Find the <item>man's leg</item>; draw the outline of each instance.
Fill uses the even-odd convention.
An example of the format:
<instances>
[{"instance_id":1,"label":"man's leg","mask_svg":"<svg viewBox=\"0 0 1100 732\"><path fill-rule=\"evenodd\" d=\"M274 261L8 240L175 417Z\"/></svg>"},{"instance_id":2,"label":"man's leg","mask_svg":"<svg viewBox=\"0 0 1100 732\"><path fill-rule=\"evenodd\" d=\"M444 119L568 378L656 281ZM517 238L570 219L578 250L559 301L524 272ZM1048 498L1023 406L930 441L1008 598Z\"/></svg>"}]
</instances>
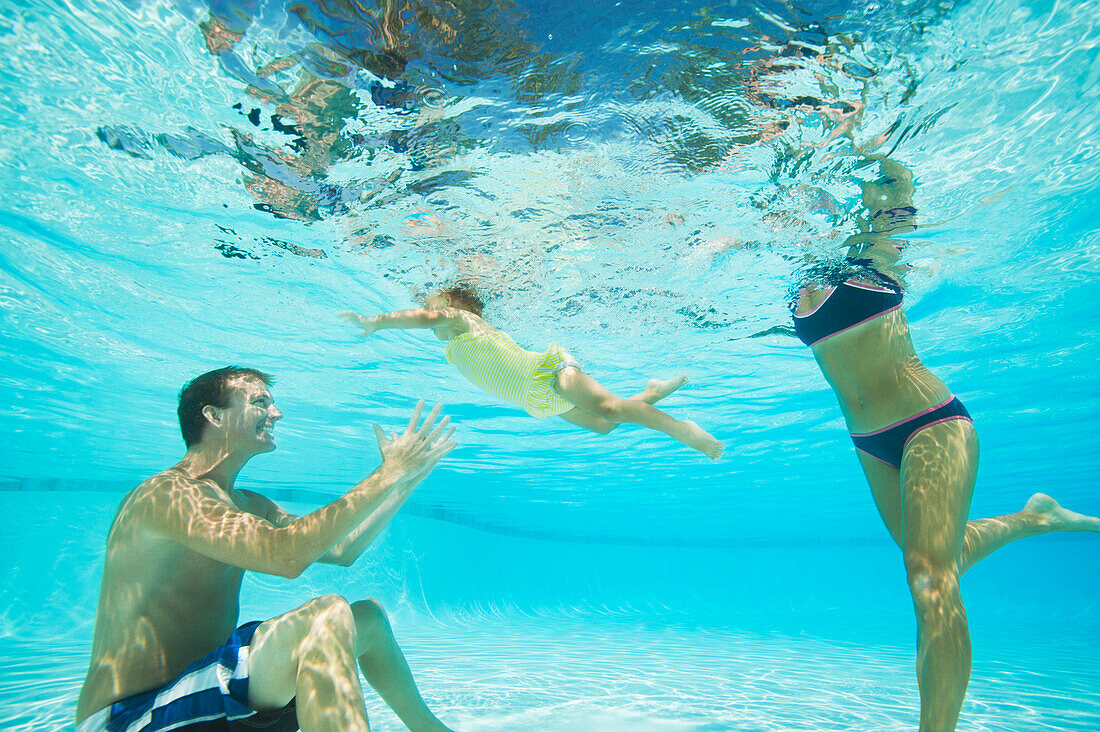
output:
<instances>
[{"instance_id":1,"label":"man's leg","mask_svg":"<svg viewBox=\"0 0 1100 732\"><path fill-rule=\"evenodd\" d=\"M315 730L346 730L350 732L369 732L369 727L358 675L355 665L356 628L351 607L341 596L327 595L310 601L294 610L263 623L257 628L249 647L249 705L260 711L280 709L295 697L299 725L303 732Z\"/></svg>"},{"instance_id":2,"label":"man's leg","mask_svg":"<svg viewBox=\"0 0 1100 732\"><path fill-rule=\"evenodd\" d=\"M450 731L429 709L416 686L410 669L394 637L384 609L374 600L364 600L352 603L351 608L355 623L357 643L356 650L360 667L367 681L412 732L429 731Z\"/></svg>"}]
</instances>

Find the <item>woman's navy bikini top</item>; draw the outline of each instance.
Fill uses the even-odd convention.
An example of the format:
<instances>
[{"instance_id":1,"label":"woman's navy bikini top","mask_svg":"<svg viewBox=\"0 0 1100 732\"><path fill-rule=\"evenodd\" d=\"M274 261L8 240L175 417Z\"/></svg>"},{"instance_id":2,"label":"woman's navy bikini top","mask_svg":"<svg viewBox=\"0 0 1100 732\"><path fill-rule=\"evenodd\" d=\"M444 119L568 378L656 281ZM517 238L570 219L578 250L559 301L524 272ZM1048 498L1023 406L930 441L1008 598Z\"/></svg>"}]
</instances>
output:
<instances>
[{"instance_id":1,"label":"woman's navy bikini top","mask_svg":"<svg viewBox=\"0 0 1100 732\"><path fill-rule=\"evenodd\" d=\"M834 283L823 301L810 311L800 314L796 312L798 297L793 298L791 307L796 335L809 347L835 335L900 308L903 298L900 284L871 268L866 274L849 272L844 280L837 282L830 276ZM849 260L849 264L863 265L861 260ZM812 276L807 278L808 282L819 281Z\"/></svg>"}]
</instances>

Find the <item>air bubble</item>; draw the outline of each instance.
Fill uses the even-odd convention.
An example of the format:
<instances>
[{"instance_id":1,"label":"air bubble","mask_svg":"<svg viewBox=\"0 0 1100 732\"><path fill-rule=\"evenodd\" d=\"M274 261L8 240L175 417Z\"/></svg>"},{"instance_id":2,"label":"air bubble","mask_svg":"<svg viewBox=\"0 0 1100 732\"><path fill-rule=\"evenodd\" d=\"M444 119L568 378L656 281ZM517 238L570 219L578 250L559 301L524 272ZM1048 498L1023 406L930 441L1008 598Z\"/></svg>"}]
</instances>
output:
<instances>
[{"instance_id":1,"label":"air bubble","mask_svg":"<svg viewBox=\"0 0 1100 732\"><path fill-rule=\"evenodd\" d=\"M427 87L429 88L422 88L418 90L424 107L434 109L440 109L444 107L446 102L447 96L443 89Z\"/></svg>"},{"instance_id":2,"label":"air bubble","mask_svg":"<svg viewBox=\"0 0 1100 732\"><path fill-rule=\"evenodd\" d=\"M591 133L589 126L583 122L572 122L564 130L563 136L568 142L575 143L585 142L589 137Z\"/></svg>"}]
</instances>

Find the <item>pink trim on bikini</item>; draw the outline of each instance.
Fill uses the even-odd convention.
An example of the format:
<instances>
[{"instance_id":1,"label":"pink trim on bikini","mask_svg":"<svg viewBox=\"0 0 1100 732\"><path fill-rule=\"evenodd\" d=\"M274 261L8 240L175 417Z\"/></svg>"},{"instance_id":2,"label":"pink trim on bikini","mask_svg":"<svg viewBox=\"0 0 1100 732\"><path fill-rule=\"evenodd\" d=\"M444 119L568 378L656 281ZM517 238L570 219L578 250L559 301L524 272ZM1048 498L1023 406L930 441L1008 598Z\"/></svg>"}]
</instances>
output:
<instances>
[{"instance_id":1,"label":"pink trim on bikini","mask_svg":"<svg viewBox=\"0 0 1100 732\"><path fill-rule=\"evenodd\" d=\"M876 435L889 430L920 417L944 406L951 402L955 398L952 394L948 399L941 403L926 409L885 427L868 433L849 433L853 437L864 437ZM960 415L952 418L962 418Z\"/></svg>"},{"instance_id":2,"label":"pink trim on bikini","mask_svg":"<svg viewBox=\"0 0 1100 732\"><path fill-rule=\"evenodd\" d=\"M828 339L845 332L851 329L892 312L901 308L901 304L898 305L873 315L865 319L844 328L821 338L809 344L811 347Z\"/></svg>"},{"instance_id":3,"label":"pink trim on bikini","mask_svg":"<svg viewBox=\"0 0 1100 732\"><path fill-rule=\"evenodd\" d=\"M885 293L893 293L896 291L888 288L867 283L859 282L853 279L850 279L845 281L847 285L858 288L873 291Z\"/></svg>"},{"instance_id":4,"label":"pink trim on bikini","mask_svg":"<svg viewBox=\"0 0 1100 732\"><path fill-rule=\"evenodd\" d=\"M804 318L812 315L824 305L836 290L838 288L834 287L828 290L828 294L812 309L806 312L800 314L796 312L793 317L798 318Z\"/></svg>"},{"instance_id":5,"label":"pink trim on bikini","mask_svg":"<svg viewBox=\"0 0 1100 732\"><path fill-rule=\"evenodd\" d=\"M891 463L884 460L869 452L868 452L857 446L854 448L859 452L880 462L893 468L897 469L900 467L894 465Z\"/></svg>"},{"instance_id":6,"label":"pink trim on bikini","mask_svg":"<svg viewBox=\"0 0 1100 732\"><path fill-rule=\"evenodd\" d=\"M861 289L884 293L891 293L895 291L888 288L858 282L853 279L848 279L844 284ZM837 287L829 288L827 296L813 308L807 312L794 314L794 318L803 318L812 315L824 305L836 290ZM883 311L883 314L890 311ZM814 343L818 342L825 339L821 339Z\"/></svg>"},{"instance_id":7,"label":"pink trim on bikini","mask_svg":"<svg viewBox=\"0 0 1100 732\"><path fill-rule=\"evenodd\" d=\"M954 420L963 420L972 422L972 419L963 415L952 415L942 419L931 422L922 426L910 434L906 439L902 446L902 451L903 455L910 441L918 434L928 428L941 423Z\"/></svg>"}]
</instances>

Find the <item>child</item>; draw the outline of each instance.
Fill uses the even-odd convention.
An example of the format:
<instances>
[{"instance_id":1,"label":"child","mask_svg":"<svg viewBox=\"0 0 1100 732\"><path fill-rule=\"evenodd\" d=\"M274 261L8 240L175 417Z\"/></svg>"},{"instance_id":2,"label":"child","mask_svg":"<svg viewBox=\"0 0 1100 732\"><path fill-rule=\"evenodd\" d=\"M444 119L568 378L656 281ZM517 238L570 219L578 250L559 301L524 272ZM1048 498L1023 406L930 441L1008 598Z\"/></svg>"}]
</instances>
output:
<instances>
[{"instance_id":1,"label":"child","mask_svg":"<svg viewBox=\"0 0 1100 732\"><path fill-rule=\"evenodd\" d=\"M471 383L489 393L524 408L531 415L538 418L559 416L571 423L604 435L622 423L638 424L664 433L714 459L721 456L723 444L691 421L678 421L652 405L686 384L687 376L666 380L650 380L645 390L626 399L614 395L582 371L579 363L555 343L542 353L527 351L518 346L508 335L492 327L481 318L483 303L473 290L464 286L454 286L428 299L425 307L365 317L352 312L341 313L342 317L361 326L364 337L384 328L431 328L440 340L448 341L445 356Z\"/></svg>"}]
</instances>

